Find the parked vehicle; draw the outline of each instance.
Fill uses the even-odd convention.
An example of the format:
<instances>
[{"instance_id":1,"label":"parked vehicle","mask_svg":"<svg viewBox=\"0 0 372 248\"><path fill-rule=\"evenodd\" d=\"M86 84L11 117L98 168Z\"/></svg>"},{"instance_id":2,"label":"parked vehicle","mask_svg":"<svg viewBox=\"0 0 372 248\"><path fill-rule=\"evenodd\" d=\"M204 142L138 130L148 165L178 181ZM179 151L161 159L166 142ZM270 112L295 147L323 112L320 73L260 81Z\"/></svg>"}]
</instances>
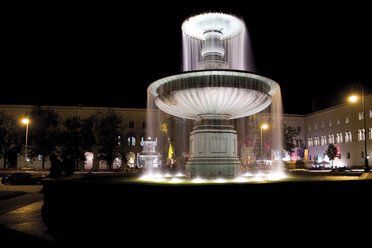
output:
<instances>
[{"instance_id":1,"label":"parked vehicle","mask_svg":"<svg viewBox=\"0 0 372 248\"><path fill-rule=\"evenodd\" d=\"M351 168L343 167L337 167L333 169L332 168L331 172L352 172Z\"/></svg>"},{"instance_id":2,"label":"parked vehicle","mask_svg":"<svg viewBox=\"0 0 372 248\"><path fill-rule=\"evenodd\" d=\"M23 172L16 172L9 175L3 177L1 181L4 185L31 185L40 184L41 180L45 177L38 175L33 175L29 173Z\"/></svg>"}]
</instances>

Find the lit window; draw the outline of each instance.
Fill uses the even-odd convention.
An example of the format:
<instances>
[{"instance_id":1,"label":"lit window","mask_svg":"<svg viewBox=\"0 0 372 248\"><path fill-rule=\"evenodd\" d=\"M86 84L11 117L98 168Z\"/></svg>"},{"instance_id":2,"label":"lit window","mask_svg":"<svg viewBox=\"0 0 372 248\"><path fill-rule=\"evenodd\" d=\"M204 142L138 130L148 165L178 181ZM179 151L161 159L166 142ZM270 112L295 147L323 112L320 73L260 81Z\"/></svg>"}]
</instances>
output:
<instances>
[{"instance_id":1,"label":"lit window","mask_svg":"<svg viewBox=\"0 0 372 248\"><path fill-rule=\"evenodd\" d=\"M316 122L314 125L314 130L318 130L318 124Z\"/></svg>"},{"instance_id":2,"label":"lit window","mask_svg":"<svg viewBox=\"0 0 372 248\"><path fill-rule=\"evenodd\" d=\"M140 138L140 145L143 146L144 144L144 137L142 135Z\"/></svg>"},{"instance_id":3,"label":"lit window","mask_svg":"<svg viewBox=\"0 0 372 248\"><path fill-rule=\"evenodd\" d=\"M369 113L369 117L372 118L372 109L370 109Z\"/></svg>"},{"instance_id":4,"label":"lit window","mask_svg":"<svg viewBox=\"0 0 372 248\"><path fill-rule=\"evenodd\" d=\"M365 139L365 130L363 129L359 129L358 132L358 141L366 140Z\"/></svg>"},{"instance_id":5,"label":"lit window","mask_svg":"<svg viewBox=\"0 0 372 248\"><path fill-rule=\"evenodd\" d=\"M332 120L329 120L328 122L328 126L331 127L332 127Z\"/></svg>"},{"instance_id":6,"label":"lit window","mask_svg":"<svg viewBox=\"0 0 372 248\"><path fill-rule=\"evenodd\" d=\"M131 146L135 146L136 144L136 138L132 136L133 137L128 137L128 145Z\"/></svg>"},{"instance_id":7,"label":"lit window","mask_svg":"<svg viewBox=\"0 0 372 248\"><path fill-rule=\"evenodd\" d=\"M352 136L351 132L346 132L345 135L345 143L352 142Z\"/></svg>"},{"instance_id":8,"label":"lit window","mask_svg":"<svg viewBox=\"0 0 372 248\"><path fill-rule=\"evenodd\" d=\"M308 144L309 147L313 146L313 139L312 138L308 138L307 140Z\"/></svg>"},{"instance_id":9,"label":"lit window","mask_svg":"<svg viewBox=\"0 0 372 248\"><path fill-rule=\"evenodd\" d=\"M320 139L321 144L320 145L322 146L327 144L327 140L325 135L321 136L321 141Z\"/></svg>"},{"instance_id":10,"label":"lit window","mask_svg":"<svg viewBox=\"0 0 372 248\"><path fill-rule=\"evenodd\" d=\"M359 120L363 120L364 113L362 112L361 112L357 115L359 115Z\"/></svg>"},{"instance_id":11,"label":"lit window","mask_svg":"<svg viewBox=\"0 0 372 248\"><path fill-rule=\"evenodd\" d=\"M318 137L314 137L314 146L318 146L319 144L319 138Z\"/></svg>"},{"instance_id":12,"label":"lit window","mask_svg":"<svg viewBox=\"0 0 372 248\"><path fill-rule=\"evenodd\" d=\"M328 143L331 144L331 143L334 144L335 138L334 140L334 135L333 134L329 134L328 137Z\"/></svg>"},{"instance_id":13,"label":"lit window","mask_svg":"<svg viewBox=\"0 0 372 248\"><path fill-rule=\"evenodd\" d=\"M339 124L341 123L339 119L337 121L337 125L341 125Z\"/></svg>"},{"instance_id":14,"label":"lit window","mask_svg":"<svg viewBox=\"0 0 372 248\"><path fill-rule=\"evenodd\" d=\"M369 139L372 140L372 128L369 128Z\"/></svg>"}]
</instances>

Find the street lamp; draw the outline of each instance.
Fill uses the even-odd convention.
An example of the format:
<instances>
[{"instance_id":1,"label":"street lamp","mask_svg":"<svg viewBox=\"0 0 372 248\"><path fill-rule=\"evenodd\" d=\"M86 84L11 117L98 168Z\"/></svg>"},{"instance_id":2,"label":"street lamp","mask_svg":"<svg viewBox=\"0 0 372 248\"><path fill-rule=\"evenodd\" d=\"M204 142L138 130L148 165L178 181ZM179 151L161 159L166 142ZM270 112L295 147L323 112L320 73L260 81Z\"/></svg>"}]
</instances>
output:
<instances>
[{"instance_id":1,"label":"street lamp","mask_svg":"<svg viewBox=\"0 0 372 248\"><path fill-rule=\"evenodd\" d=\"M24 167L27 167L27 155L28 139L28 131L29 119L27 118L23 118L22 121L22 123L26 125L26 131L25 146L24 164Z\"/></svg>"},{"instance_id":2,"label":"street lamp","mask_svg":"<svg viewBox=\"0 0 372 248\"><path fill-rule=\"evenodd\" d=\"M370 170L368 163L367 143L367 139L366 135L367 131L366 126L366 117L365 102L364 89L362 84L357 82L358 83L353 83L360 86L361 92L361 101L363 114L363 118L364 134L364 168L365 172L369 172ZM349 101L353 103L357 102L359 99L360 98L356 95L352 95L349 97Z\"/></svg>"},{"instance_id":3,"label":"street lamp","mask_svg":"<svg viewBox=\"0 0 372 248\"><path fill-rule=\"evenodd\" d=\"M261 155L261 163L262 165L263 151L263 130L266 130L269 126L268 124L264 123L262 125L261 123L260 130L260 137L261 147L260 151Z\"/></svg>"}]
</instances>

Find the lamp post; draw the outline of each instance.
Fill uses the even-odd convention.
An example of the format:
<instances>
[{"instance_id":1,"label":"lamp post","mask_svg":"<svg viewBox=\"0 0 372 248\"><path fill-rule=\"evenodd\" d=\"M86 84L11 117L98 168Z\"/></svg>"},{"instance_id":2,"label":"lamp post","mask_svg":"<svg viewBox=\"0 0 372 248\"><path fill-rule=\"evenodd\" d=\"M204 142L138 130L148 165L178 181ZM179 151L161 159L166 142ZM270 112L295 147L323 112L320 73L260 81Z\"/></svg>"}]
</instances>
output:
<instances>
[{"instance_id":1,"label":"lamp post","mask_svg":"<svg viewBox=\"0 0 372 248\"><path fill-rule=\"evenodd\" d=\"M24 167L27 167L27 156L28 140L28 130L29 120L28 118L24 118L23 120L22 118L22 123L26 125L26 131L25 144L25 148L24 163Z\"/></svg>"},{"instance_id":2,"label":"lamp post","mask_svg":"<svg viewBox=\"0 0 372 248\"><path fill-rule=\"evenodd\" d=\"M266 130L269 126L268 124L264 123L262 123L260 127L260 140L261 144L260 148L261 158L261 163L262 165L263 153L263 130Z\"/></svg>"},{"instance_id":3,"label":"lamp post","mask_svg":"<svg viewBox=\"0 0 372 248\"><path fill-rule=\"evenodd\" d=\"M364 89L362 84L357 82L358 83L353 83L360 86L361 92L361 100L363 115L363 119L364 137L364 170L365 172L369 172L370 170L368 163L367 143L367 134L366 136L367 131L366 126L366 117L365 102ZM349 101L353 103L357 101L358 101L359 97L357 95L353 95L349 97Z\"/></svg>"}]
</instances>

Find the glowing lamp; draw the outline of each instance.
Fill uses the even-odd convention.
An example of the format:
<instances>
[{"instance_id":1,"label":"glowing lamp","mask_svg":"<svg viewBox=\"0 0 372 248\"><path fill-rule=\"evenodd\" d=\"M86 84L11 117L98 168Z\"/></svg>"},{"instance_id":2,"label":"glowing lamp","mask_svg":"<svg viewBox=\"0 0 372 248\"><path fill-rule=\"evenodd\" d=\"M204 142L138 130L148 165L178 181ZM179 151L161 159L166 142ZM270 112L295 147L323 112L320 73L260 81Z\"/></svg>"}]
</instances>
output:
<instances>
[{"instance_id":1,"label":"glowing lamp","mask_svg":"<svg viewBox=\"0 0 372 248\"><path fill-rule=\"evenodd\" d=\"M352 102L356 102L358 100L358 96L354 95L353 95L349 97L349 101Z\"/></svg>"}]
</instances>

